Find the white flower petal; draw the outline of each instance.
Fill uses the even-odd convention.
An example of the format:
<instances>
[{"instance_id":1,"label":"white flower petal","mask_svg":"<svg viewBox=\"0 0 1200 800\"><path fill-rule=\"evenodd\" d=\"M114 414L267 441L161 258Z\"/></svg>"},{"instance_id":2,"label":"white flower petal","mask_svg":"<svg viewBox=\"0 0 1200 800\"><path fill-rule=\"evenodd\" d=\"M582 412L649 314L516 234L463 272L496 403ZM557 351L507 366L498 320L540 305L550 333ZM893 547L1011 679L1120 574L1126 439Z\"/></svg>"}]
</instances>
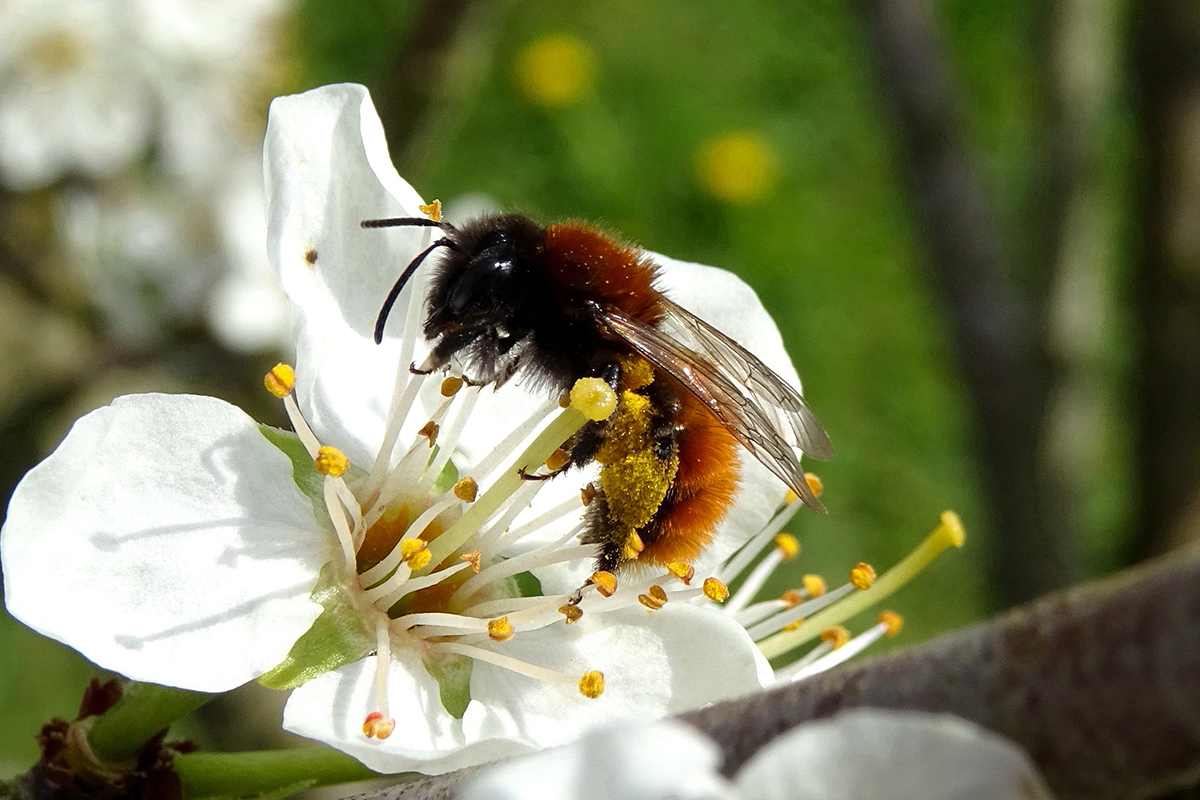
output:
<instances>
[{"instance_id":1,"label":"white flower petal","mask_svg":"<svg viewBox=\"0 0 1200 800\"><path fill-rule=\"evenodd\" d=\"M738 774L735 781L742 797L763 800L825 800L829 798L874 800L883 797L893 800L967 800L977 797L992 800L1048 800L1051 796L1025 753L1009 741L953 716L866 709L845 712L830 719L802 725L772 741L752 758Z\"/></svg>"},{"instance_id":2,"label":"white flower petal","mask_svg":"<svg viewBox=\"0 0 1200 800\"><path fill-rule=\"evenodd\" d=\"M255 422L235 407L210 397L151 395L125 396L79 420L60 447L21 481L12 498L0 542L8 612L40 632L73 647L98 664L138 680L209 692L229 690L277 665L322 609L308 599L322 565L332 557L332 540L315 525L311 504L292 482L290 461L264 438Z\"/></svg>"},{"instance_id":3,"label":"white flower petal","mask_svg":"<svg viewBox=\"0 0 1200 800\"><path fill-rule=\"evenodd\" d=\"M433 238L429 228L362 229L362 220L398 216L420 216L421 197L397 175L388 157L383 130L364 86L341 84L276 99L271 106L265 153L269 255L292 307L297 353L297 397L321 439L342 449L354 463L369 466L381 438L399 358L398 334L411 291L423 291L424 281L412 281L397 305L383 345L373 342L374 322L392 285L413 257Z\"/></svg>"},{"instance_id":4,"label":"white flower petal","mask_svg":"<svg viewBox=\"0 0 1200 800\"><path fill-rule=\"evenodd\" d=\"M490 769L460 792L460 800L523 800L534 797L550 800L700 800L704 798L732 797L731 788L717 772L721 758L716 745L693 728L668 720L649 725L598 731L569 746L519 758Z\"/></svg>"},{"instance_id":5,"label":"white flower petal","mask_svg":"<svg viewBox=\"0 0 1200 800\"><path fill-rule=\"evenodd\" d=\"M362 725L367 714L376 709L375 678L375 657L369 657L317 677L294 690L285 708L283 726L288 731L324 742L358 759L368 767L384 774L417 770L428 773L447 772L525 752L530 748L518 742L500 739L468 742L460 720L453 718L440 703L437 682L427 672L416 650L411 648L394 648L389 676L389 712L396 721L395 732L386 740L369 739L363 734Z\"/></svg>"},{"instance_id":6,"label":"white flower petal","mask_svg":"<svg viewBox=\"0 0 1200 800\"><path fill-rule=\"evenodd\" d=\"M575 685L550 684L477 661L472 672L471 701L462 723L469 740L503 736L541 748L561 744L600 726L653 719L760 690L760 655L742 627L717 610L678 603L670 604L654 613L640 607L602 614L587 615L572 625L557 624L540 630L522 633L497 648L499 652L576 677L595 669L605 674L605 693L595 700L582 696Z\"/></svg>"}]
</instances>

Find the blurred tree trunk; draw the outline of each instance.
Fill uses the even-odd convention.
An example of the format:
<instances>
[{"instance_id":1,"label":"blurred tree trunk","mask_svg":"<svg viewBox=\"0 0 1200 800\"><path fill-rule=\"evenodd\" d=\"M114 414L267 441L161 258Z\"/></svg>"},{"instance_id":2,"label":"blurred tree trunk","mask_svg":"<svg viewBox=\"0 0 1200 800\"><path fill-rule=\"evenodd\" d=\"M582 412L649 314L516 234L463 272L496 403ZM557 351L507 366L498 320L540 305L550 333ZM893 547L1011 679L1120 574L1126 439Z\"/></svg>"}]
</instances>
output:
<instances>
[{"instance_id":1,"label":"blurred tree trunk","mask_svg":"<svg viewBox=\"0 0 1200 800\"><path fill-rule=\"evenodd\" d=\"M918 228L930 268L945 303L962 372L973 405L979 438L978 452L993 532L990 555L994 594L1001 606L1011 605L1067 584L1079 575L1069 517L1055 475L1047 471L1040 451L1046 415L1050 366L1043 351L1044 303L1042 296L1022 291L1014 277L974 153L966 140L958 96L928 0L859 0L856 4L900 145ZM1059 237L1051 227L1046 234L1056 241Z\"/></svg>"},{"instance_id":2,"label":"blurred tree trunk","mask_svg":"<svg viewBox=\"0 0 1200 800\"><path fill-rule=\"evenodd\" d=\"M1142 337L1138 354L1139 408L1137 459L1141 506L1139 535L1132 554L1135 561L1200 536L1200 4L1193 0L1147 0L1141 3L1134 55L1145 156L1145 180L1141 223L1142 251L1136 275Z\"/></svg>"}]
</instances>

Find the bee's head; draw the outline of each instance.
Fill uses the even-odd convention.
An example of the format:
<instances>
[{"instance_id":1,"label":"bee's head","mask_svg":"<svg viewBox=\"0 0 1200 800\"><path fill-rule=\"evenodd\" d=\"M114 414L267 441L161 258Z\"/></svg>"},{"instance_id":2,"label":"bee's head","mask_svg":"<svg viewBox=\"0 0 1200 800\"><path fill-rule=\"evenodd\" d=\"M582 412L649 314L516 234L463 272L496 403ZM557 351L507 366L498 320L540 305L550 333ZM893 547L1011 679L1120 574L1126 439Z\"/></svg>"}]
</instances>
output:
<instances>
[{"instance_id":1,"label":"bee's head","mask_svg":"<svg viewBox=\"0 0 1200 800\"><path fill-rule=\"evenodd\" d=\"M538 278L545 230L522 215L501 215L478 219L467 224L452 234L453 245L447 248L434 276L428 297L428 314L423 331L429 340L440 338L441 353L448 357L465 348L470 348L469 356L486 357L495 351L504 352L528 333L531 319L542 292Z\"/></svg>"}]
</instances>

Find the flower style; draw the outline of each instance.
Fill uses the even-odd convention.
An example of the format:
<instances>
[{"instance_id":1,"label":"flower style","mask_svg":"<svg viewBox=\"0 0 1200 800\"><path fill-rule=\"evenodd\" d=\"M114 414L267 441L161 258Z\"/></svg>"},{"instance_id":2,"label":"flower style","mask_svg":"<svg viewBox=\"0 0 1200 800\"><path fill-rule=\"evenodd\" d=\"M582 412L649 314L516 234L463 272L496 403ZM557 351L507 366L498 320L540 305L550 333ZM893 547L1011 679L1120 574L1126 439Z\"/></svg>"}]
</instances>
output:
<instances>
[{"instance_id":1,"label":"flower style","mask_svg":"<svg viewBox=\"0 0 1200 800\"><path fill-rule=\"evenodd\" d=\"M947 800L981 796L994 800L1048 800L1052 797L1026 753L1009 741L954 716L862 708L796 727L767 744L729 780L719 774L720 753L714 744L694 729L671 721L594 732L575 744L525 757L491 768L461 792L462 800L515 800L534 796L564 800L601 796L658 800L812 800L838 799Z\"/></svg>"},{"instance_id":2,"label":"flower style","mask_svg":"<svg viewBox=\"0 0 1200 800\"><path fill-rule=\"evenodd\" d=\"M362 86L334 86L275 101L266 149L269 250L294 316L297 367L273 369L267 384L287 406L297 434L263 429L241 411L214 398L156 395L127 396L79 420L58 450L26 476L14 494L0 540L8 610L31 627L134 679L204 691L222 691L259 676L273 687L296 686L285 713L285 727L342 748L378 771L442 771L572 739L595 725L649 719L755 690L771 680L770 670L741 623L713 608L673 602L651 614L658 589L681 601L704 592L701 579L767 523L783 488L751 459L745 465L743 490L712 550L694 564L621 580L615 594L603 576L586 586L594 551L571 544L580 527L582 481L521 482L516 468L538 466L583 420L584 399L566 411L511 384L498 391L407 371L417 355L423 279L407 287L382 346L372 342L371 327L394 276L427 242L427 231L363 231L362 219L422 214L423 201L391 168L380 125ZM734 336L786 378L797 380L774 325L748 286L721 270L663 259L664 285L682 304Z\"/></svg>"}]
</instances>

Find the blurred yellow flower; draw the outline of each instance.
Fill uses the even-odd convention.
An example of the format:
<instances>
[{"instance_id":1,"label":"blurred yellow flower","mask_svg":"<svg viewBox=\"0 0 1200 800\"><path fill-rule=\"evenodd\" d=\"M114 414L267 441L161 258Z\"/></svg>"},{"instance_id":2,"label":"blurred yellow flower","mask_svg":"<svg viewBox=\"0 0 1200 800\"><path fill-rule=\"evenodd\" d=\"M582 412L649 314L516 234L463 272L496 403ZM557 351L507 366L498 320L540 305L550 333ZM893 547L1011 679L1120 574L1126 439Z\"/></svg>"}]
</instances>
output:
<instances>
[{"instance_id":1,"label":"blurred yellow flower","mask_svg":"<svg viewBox=\"0 0 1200 800\"><path fill-rule=\"evenodd\" d=\"M761 135L747 131L735 131L715 137L701 144L696 155L695 167L700 184L706 192L717 199L735 203L751 202L762 198L770 192L776 180L778 159L773 148Z\"/></svg>"},{"instance_id":2,"label":"blurred yellow flower","mask_svg":"<svg viewBox=\"0 0 1200 800\"><path fill-rule=\"evenodd\" d=\"M535 104L550 107L562 106L577 100L591 88L595 70L595 59L592 49L579 38L566 34L552 34L538 39L526 46L517 57L515 67L516 82L526 97Z\"/></svg>"}]
</instances>

